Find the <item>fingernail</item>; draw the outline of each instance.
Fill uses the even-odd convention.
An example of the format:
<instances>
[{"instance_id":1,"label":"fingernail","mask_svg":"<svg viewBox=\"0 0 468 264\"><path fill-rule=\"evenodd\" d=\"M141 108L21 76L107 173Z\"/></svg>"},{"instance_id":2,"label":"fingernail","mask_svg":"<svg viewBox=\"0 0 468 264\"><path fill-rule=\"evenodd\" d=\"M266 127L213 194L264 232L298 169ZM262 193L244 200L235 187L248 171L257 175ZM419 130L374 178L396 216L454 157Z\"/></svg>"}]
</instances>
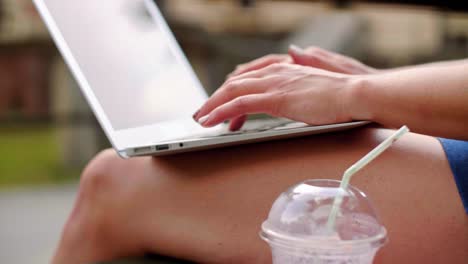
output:
<instances>
[{"instance_id":1,"label":"fingernail","mask_svg":"<svg viewBox=\"0 0 468 264\"><path fill-rule=\"evenodd\" d=\"M197 122L201 125L202 125L208 120L209 116L210 115L206 115L204 116L200 118L199 118Z\"/></svg>"},{"instance_id":2,"label":"fingernail","mask_svg":"<svg viewBox=\"0 0 468 264\"><path fill-rule=\"evenodd\" d=\"M304 50L296 45L292 44L289 47L290 50L300 55L302 55L304 52Z\"/></svg>"},{"instance_id":3,"label":"fingernail","mask_svg":"<svg viewBox=\"0 0 468 264\"><path fill-rule=\"evenodd\" d=\"M237 126L229 127L229 131L234 132L238 131L239 129L240 131L241 126L239 125L235 125Z\"/></svg>"},{"instance_id":4,"label":"fingernail","mask_svg":"<svg viewBox=\"0 0 468 264\"><path fill-rule=\"evenodd\" d=\"M198 122L197 119L198 113L199 115L200 110L198 110L192 115L194 116L192 116L194 120Z\"/></svg>"}]
</instances>

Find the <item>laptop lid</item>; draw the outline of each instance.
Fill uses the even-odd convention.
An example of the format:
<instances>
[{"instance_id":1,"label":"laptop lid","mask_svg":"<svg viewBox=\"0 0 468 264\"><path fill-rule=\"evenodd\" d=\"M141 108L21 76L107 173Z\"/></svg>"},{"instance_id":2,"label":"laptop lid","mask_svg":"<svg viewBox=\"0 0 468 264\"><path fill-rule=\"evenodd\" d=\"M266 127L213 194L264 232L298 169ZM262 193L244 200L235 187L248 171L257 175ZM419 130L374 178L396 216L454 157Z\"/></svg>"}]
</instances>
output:
<instances>
[{"instance_id":1,"label":"laptop lid","mask_svg":"<svg viewBox=\"0 0 468 264\"><path fill-rule=\"evenodd\" d=\"M150 0L85 0L75 1L53 0L34 0L36 5L52 35L54 40L71 70L101 125L116 150L151 144L187 135L203 128L191 120L191 115L207 98L206 93L197 78L154 2Z\"/></svg>"}]
</instances>

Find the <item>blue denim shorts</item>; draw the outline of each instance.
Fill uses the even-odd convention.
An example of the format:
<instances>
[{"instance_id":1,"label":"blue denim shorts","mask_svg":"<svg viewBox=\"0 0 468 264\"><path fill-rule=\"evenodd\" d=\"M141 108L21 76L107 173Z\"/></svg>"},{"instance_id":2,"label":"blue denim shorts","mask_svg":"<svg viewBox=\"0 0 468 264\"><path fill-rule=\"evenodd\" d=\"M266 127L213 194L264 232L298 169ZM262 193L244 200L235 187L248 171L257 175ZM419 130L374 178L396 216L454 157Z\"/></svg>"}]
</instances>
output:
<instances>
[{"instance_id":1,"label":"blue denim shorts","mask_svg":"<svg viewBox=\"0 0 468 264\"><path fill-rule=\"evenodd\" d=\"M468 215L468 141L453 140L449 139L439 138L445 152L457 185L466 212Z\"/></svg>"}]
</instances>

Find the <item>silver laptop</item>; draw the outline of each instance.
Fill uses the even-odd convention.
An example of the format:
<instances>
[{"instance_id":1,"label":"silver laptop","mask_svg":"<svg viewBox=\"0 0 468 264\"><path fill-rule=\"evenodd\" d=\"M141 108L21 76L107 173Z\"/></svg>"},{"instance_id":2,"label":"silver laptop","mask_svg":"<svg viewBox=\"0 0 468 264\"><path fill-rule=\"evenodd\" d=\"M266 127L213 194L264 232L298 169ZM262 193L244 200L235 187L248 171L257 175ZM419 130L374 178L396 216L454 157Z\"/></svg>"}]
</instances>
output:
<instances>
[{"instance_id":1,"label":"silver laptop","mask_svg":"<svg viewBox=\"0 0 468 264\"><path fill-rule=\"evenodd\" d=\"M301 136L347 129L363 125L368 122L356 122L319 126L310 126L284 119L268 118L248 121L241 131L229 132L225 124L209 129L203 128L192 119L192 114L204 103L208 96L176 41L155 3L151 0L85 0L75 1L53 0L34 0L55 42L81 88L84 95L114 148L123 158L146 155L162 155L255 142Z\"/></svg>"}]
</instances>

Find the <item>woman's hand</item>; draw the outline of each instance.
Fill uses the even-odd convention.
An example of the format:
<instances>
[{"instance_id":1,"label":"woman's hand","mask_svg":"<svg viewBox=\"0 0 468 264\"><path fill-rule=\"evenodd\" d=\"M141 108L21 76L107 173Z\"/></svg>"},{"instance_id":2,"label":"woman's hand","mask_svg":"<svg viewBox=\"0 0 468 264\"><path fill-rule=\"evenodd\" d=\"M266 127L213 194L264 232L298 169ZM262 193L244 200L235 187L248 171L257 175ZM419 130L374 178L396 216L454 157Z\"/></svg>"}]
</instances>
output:
<instances>
[{"instance_id":1,"label":"woman's hand","mask_svg":"<svg viewBox=\"0 0 468 264\"><path fill-rule=\"evenodd\" d=\"M316 47L310 47L304 50L296 46L292 45L289 50L289 54L292 59L293 63L301 65L308 66L325 70L339 73L350 74L369 74L378 73L379 70L368 66L352 58Z\"/></svg>"},{"instance_id":2,"label":"woman's hand","mask_svg":"<svg viewBox=\"0 0 468 264\"><path fill-rule=\"evenodd\" d=\"M293 63L292 59L289 55L285 54L270 54L263 57L261 57L257 59L247 63L238 65L234 71L228 75L228 79L245 73L248 72L261 69L273 64L280 63Z\"/></svg>"},{"instance_id":3,"label":"woman's hand","mask_svg":"<svg viewBox=\"0 0 468 264\"><path fill-rule=\"evenodd\" d=\"M360 76L347 75L304 66L287 63L277 63L232 77L204 104L194 117L202 126L209 127L214 126L226 120L232 120L230 130L240 129L247 114L264 113L278 117L284 117L314 125L352 121L350 103L351 89Z\"/></svg>"},{"instance_id":4,"label":"woman's hand","mask_svg":"<svg viewBox=\"0 0 468 264\"><path fill-rule=\"evenodd\" d=\"M270 94L262 97L269 97L270 104L279 104L279 93L282 98L286 94L283 90L292 89L303 89L306 87L297 87L301 85L310 85L310 81L301 80L304 82L299 84L299 79L288 82L287 78L298 78L297 74L305 74L306 69L301 68L302 73L298 72L300 68L293 68L297 71L285 73L288 64L291 65L295 64L328 71L330 72L354 75L359 75L378 73L378 70L363 64L355 59L335 53L316 47L309 47L304 50L291 44L288 54L273 54L265 56L248 63L237 66L236 70L228 76L228 80L203 107L194 115L194 119L206 126L211 126L225 120L230 119L230 130L234 131L240 129L246 120L246 114L255 113L267 113L313 124L338 122L338 118L333 119L327 114L318 113L320 119L299 111L292 106L284 112L277 111L274 107L282 111L287 107L270 106L260 105L256 107L265 108L267 109L258 109L244 110L246 112L234 117L218 117L214 120L201 120L207 122L200 122L200 117L205 117L218 106L229 103L226 107L232 107L232 104L244 104L244 100L254 100L248 98L253 98L260 97L261 92ZM263 74L263 80L252 80L248 74L252 72L255 74ZM232 87L240 87L246 91L234 93L230 90L237 89ZM325 89L328 87L315 87L313 91L309 91L310 95L315 92L318 93L317 89ZM301 92L295 91L292 96L290 90L287 94L290 99L296 94L296 97ZM255 85L267 85L269 88L251 87ZM284 104L300 104L300 102L289 101ZM283 65L282 71L278 70L279 66L271 67L273 65ZM251 94L247 99L242 97ZM307 103L306 101L302 107L306 107ZM225 96L225 100L218 99ZM225 119L218 122L219 118ZM331 74L322 72L324 75ZM246 83L241 86L242 81ZM270 98L275 96L275 100ZM221 109L221 111L226 111L226 109ZM328 85L323 82L322 85ZM294 83L294 87L290 86ZM308 119L304 117L308 115Z\"/></svg>"},{"instance_id":5,"label":"woman's hand","mask_svg":"<svg viewBox=\"0 0 468 264\"><path fill-rule=\"evenodd\" d=\"M326 70L339 73L352 74L368 74L377 73L378 70L363 64L355 59L329 51L314 46L306 48L305 50L291 44L288 54L271 54L241 65L237 66L235 71L228 75L228 78L240 75L247 72L260 69L276 63L286 63L297 64Z\"/></svg>"}]
</instances>

